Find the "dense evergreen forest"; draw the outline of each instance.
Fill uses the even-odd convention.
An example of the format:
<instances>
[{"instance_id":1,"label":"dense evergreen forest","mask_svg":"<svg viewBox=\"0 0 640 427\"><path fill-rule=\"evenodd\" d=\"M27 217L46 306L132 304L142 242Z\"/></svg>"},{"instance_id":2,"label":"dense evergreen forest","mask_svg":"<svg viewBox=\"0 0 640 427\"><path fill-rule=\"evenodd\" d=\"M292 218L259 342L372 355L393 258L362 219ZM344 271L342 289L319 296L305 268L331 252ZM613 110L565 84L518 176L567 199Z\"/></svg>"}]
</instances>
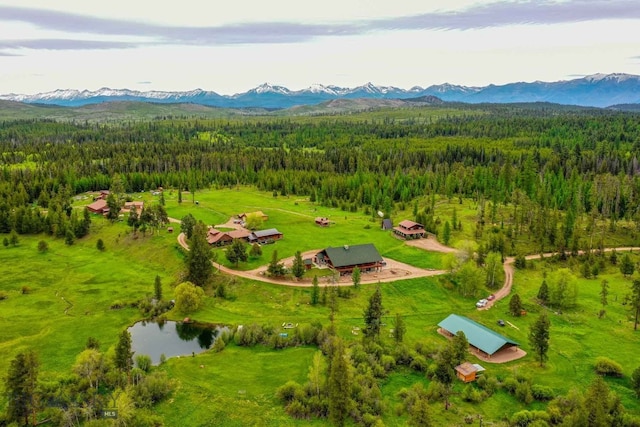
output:
<instances>
[{"instance_id":1,"label":"dense evergreen forest","mask_svg":"<svg viewBox=\"0 0 640 427\"><path fill-rule=\"evenodd\" d=\"M14 229L19 233L54 231L35 206L71 215L68 198L78 193L109 188L115 178L121 180L127 193L164 186L186 190L247 184L276 194L308 196L321 204L353 210L391 212L395 204L409 205L418 197L440 194L452 198L471 197L489 207L509 203L514 205L510 232L517 234L526 228L542 248L570 248L576 219L587 213L593 222L607 220L612 228L619 219L639 222L640 173L640 115L593 109L570 109L537 104L531 105L465 107L439 115L434 107L365 115L292 118L196 119L158 119L153 121L113 124L58 122L44 120L1 122L0 127L0 233ZM414 206L415 217L436 232L430 207ZM484 224L483 215L478 221L479 235ZM493 223L502 220L493 214L488 219Z\"/></svg>"}]
</instances>

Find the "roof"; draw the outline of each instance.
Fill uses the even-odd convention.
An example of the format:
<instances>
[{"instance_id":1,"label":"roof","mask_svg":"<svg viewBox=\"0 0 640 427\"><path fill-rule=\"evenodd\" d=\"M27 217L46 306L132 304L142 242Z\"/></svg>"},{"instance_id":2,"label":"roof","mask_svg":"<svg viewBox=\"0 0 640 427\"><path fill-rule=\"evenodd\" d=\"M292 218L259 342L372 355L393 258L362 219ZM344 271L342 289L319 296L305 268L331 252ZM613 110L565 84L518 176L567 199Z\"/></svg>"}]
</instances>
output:
<instances>
[{"instance_id":1,"label":"roof","mask_svg":"<svg viewBox=\"0 0 640 427\"><path fill-rule=\"evenodd\" d=\"M377 262L381 262L382 258L373 244L369 243L360 245L336 247L328 247L321 252L326 253L334 267L343 267L355 265L372 263Z\"/></svg>"},{"instance_id":2,"label":"roof","mask_svg":"<svg viewBox=\"0 0 640 427\"><path fill-rule=\"evenodd\" d=\"M251 233L248 231L243 229L241 230L232 230L226 233L227 234L234 239L240 239L249 237Z\"/></svg>"},{"instance_id":3,"label":"roof","mask_svg":"<svg viewBox=\"0 0 640 427\"><path fill-rule=\"evenodd\" d=\"M261 211L256 211L254 212L248 212L242 213L238 215L239 218L246 217L250 215L253 215L261 217L266 217L268 216Z\"/></svg>"},{"instance_id":4,"label":"roof","mask_svg":"<svg viewBox=\"0 0 640 427\"><path fill-rule=\"evenodd\" d=\"M399 223L399 225L400 227L409 229L410 228L418 226L419 228L423 228L425 227L421 224L410 220L404 220Z\"/></svg>"},{"instance_id":5,"label":"roof","mask_svg":"<svg viewBox=\"0 0 640 427\"><path fill-rule=\"evenodd\" d=\"M477 369L475 365L468 362L465 362L455 367L455 370L465 376L467 376L475 372L477 372Z\"/></svg>"},{"instance_id":6,"label":"roof","mask_svg":"<svg viewBox=\"0 0 640 427\"><path fill-rule=\"evenodd\" d=\"M107 203L104 199L99 199L92 203L86 207L90 210L99 211L104 209L107 207Z\"/></svg>"},{"instance_id":7,"label":"roof","mask_svg":"<svg viewBox=\"0 0 640 427\"><path fill-rule=\"evenodd\" d=\"M216 234L209 234L207 240L209 244L213 244L218 242L222 240L223 241L227 241L232 240L231 236L230 236L226 233L218 233Z\"/></svg>"},{"instance_id":8,"label":"roof","mask_svg":"<svg viewBox=\"0 0 640 427\"><path fill-rule=\"evenodd\" d=\"M519 346L519 343L515 342L480 324L466 317L452 314L437 325L451 333L455 334L459 331L463 331L467 339L470 344L488 354L491 355L507 344Z\"/></svg>"},{"instance_id":9,"label":"roof","mask_svg":"<svg viewBox=\"0 0 640 427\"><path fill-rule=\"evenodd\" d=\"M382 228L386 230L394 228L393 227L393 223L391 219L389 218L385 218L387 219L383 219L382 224Z\"/></svg>"},{"instance_id":10,"label":"roof","mask_svg":"<svg viewBox=\"0 0 640 427\"><path fill-rule=\"evenodd\" d=\"M255 237L256 238L262 238L282 234L277 229L273 228L269 229L256 231L252 233Z\"/></svg>"}]
</instances>

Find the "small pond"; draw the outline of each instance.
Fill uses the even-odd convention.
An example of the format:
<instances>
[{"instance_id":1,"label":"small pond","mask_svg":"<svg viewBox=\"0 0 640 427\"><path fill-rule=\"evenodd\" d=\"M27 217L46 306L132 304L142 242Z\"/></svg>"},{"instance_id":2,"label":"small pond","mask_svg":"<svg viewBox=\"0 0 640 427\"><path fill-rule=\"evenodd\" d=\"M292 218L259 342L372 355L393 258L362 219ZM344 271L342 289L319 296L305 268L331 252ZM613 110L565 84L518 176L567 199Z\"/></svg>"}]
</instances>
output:
<instances>
[{"instance_id":1,"label":"small pond","mask_svg":"<svg viewBox=\"0 0 640 427\"><path fill-rule=\"evenodd\" d=\"M151 357L153 364L159 364L162 353L168 358L178 356L190 356L194 353L200 353L210 348L223 331L228 330L226 326L195 323L186 323L171 321L167 321L160 323L153 321L141 321L128 328L132 339L132 349L135 355L145 354Z\"/></svg>"}]
</instances>

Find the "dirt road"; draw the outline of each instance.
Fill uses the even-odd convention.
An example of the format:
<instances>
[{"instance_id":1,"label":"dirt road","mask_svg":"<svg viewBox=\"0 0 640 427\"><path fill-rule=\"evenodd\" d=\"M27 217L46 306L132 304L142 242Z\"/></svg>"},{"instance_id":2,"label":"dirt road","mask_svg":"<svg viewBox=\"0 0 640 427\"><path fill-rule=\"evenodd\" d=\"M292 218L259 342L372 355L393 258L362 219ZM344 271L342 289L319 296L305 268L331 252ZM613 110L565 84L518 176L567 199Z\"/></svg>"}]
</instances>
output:
<instances>
[{"instance_id":1,"label":"dirt road","mask_svg":"<svg viewBox=\"0 0 640 427\"><path fill-rule=\"evenodd\" d=\"M430 270L418 268L389 258L382 258L386 263L381 272L362 274L361 279L361 284L372 283L383 283L406 279L424 277L429 277L448 273L444 270ZM303 279L299 281L269 278L266 274L267 266L262 266L256 269L246 271L242 271L228 268L218 263L213 263L214 267L220 271L229 274L254 280L286 286L305 287L313 287L311 279ZM339 277L334 284L332 276L326 276L320 279L320 285L328 284L339 286L352 286L352 280L350 275L344 275ZM185 250L189 250L185 235L181 232L178 236L178 242ZM316 249L302 253L303 258L311 258L322 249ZM279 260L289 267L292 265L294 257L291 257Z\"/></svg>"}]
</instances>

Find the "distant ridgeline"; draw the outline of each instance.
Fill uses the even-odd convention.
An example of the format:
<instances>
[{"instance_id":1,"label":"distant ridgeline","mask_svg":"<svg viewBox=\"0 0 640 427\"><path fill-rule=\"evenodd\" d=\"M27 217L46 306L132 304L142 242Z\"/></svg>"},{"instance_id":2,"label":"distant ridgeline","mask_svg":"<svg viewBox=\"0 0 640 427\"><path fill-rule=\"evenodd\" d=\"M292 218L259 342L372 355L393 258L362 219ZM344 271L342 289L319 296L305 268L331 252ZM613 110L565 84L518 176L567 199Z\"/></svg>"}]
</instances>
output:
<instances>
[{"instance_id":1,"label":"distant ridgeline","mask_svg":"<svg viewBox=\"0 0 640 427\"><path fill-rule=\"evenodd\" d=\"M415 202L413 220L425 225L426 231L434 231L438 222L433 209L436 195L451 198L473 198L480 202L484 214L478 224L480 236L485 221L500 223L490 206L507 203L514 204L513 232L530 232L533 238L543 240L547 248L570 244L576 219L585 212L614 223L621 219L640 221L636 207L640 204L640 122L637 114L601 110L560 107L549 104L438 106L380 110L344 116L287 118L264 117L209 120L158 120L104 125L34 121L3 122L0 126L0 232L25 230L15 210L50 209L54 199L64 213L72 195L111 188L115 176L120 179L125 193L158 188L196 189L223 186L250 185L275 194L309 197L311 201L352 211L361 210L374 216L379 211L392 213L395 207L410 208Z\"/></svg>"}]
</instances>

